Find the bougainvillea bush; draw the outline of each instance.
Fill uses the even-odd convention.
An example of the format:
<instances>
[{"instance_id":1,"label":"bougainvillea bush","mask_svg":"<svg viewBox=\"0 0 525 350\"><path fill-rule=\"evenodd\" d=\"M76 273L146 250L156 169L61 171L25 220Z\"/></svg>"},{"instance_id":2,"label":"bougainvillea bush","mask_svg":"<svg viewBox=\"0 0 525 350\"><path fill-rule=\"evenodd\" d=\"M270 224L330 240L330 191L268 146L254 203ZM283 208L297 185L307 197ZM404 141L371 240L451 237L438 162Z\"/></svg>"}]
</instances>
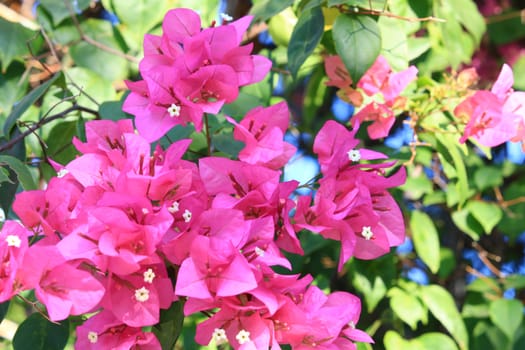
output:
<instances>
[{"instance_id":1,"label":"bougainvillea bush","mask_svg":"<svg viewBox=\"0 0 525 350\"><path fill-rule=\"evenodd\" d=\"M204 2L198 8L191 2L109 0L95 3L84 1L40 1L28 15L9 7L10 21L0 19L2 37L17 44L0 48L2 102L0 152L1 227L0 236L0 335L15 349L192 349L202 347L222 349L450 349L519 348L524 344L522 292L525 288L523 246L523 186L520 175L525 133L525 93L513 90L518 76L503 62L493 83L482 83L476 69L468 66L487 26L471 0L414 4L408 1L259 1L250 9L237 2Z\"/></svg>"}]
</instances>

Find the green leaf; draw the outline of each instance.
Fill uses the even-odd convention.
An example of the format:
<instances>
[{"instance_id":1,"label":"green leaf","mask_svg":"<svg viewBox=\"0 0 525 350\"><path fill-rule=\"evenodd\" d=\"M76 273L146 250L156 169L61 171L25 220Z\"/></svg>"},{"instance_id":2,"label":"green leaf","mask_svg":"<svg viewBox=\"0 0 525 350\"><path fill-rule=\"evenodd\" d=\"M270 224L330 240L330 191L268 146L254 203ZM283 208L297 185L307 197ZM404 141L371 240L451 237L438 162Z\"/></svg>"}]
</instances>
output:
<instances>
[{"instance_id":1,"label":"green leaf","mask_svg":"<svg viewBox=\"0 0 525 350\"><path fill-rule=\"evenodd\" d=\"M79 42L70 46L70 54L77 66L87 68L111 82L124 79L128 76L128 70L129 64L126 59L104 49L96 47L84 41ZM115 34L111 23L107 21L98 19L88 19L81 24L82 29L87 36L105 46L118 52L123 52L115 38ZM104 64L99 63L104 62Z\"/></svg>"},{"instance_id":2,"label":"green leaf","mask_svg":"<svg viewBox=\"0 0 525 350\"><path fill-rule=\"evenodd\" d=\"M382 55L384 56L395 71L399 71L408 68L409 55L408 57L407 35L404 29L404 23L398 19L383 16L378 19L378 24L381 31L382 45Z\"/></svg>"},{"instance_id":3,"label":"green leaf","mask_svg":"<svg viewBox=\"0 0 525 350\"><path fill-rule=\"evenodd\" d=\"M415 249L418 255L434 274L438 272L440 264L440 255L439 250L440 246L438 233L433 222L427 214L423 212L415 210L412 213L410 220L410 226Z\"/></svg>"},{"instance_id":4,"label":"green leaf","mask_svg":"<svg viewBox=\"0 0 525 350\"><path fill-rule=\"evenodd\" d=\"M404 322L410 326L412 330L416 330L418 322L427 319L427 310L422 306L420 301L414 294L410 294L399 288L393 288L387 293L391 296L390 301L390 306L396 315Z\"/></svg>"},{"instance_id":5,"label":"green leaf","mask_svg":"<svg viewBox=\"0 0 525 350\"><path fill-rule=\"evenodd\" d=\"M0 183L5 182L12 184L16 183L10 179L9 176L9 171L6 169L2 167L0 167Z\"/></svg>"},{"instance_id":6,"label":"green leaf","mask_svg":"<svg viewBox=\"0 0 525 350\"><path fill-rule=\"evenodd\" d=\"M16 122L28 108L36 102L49 88L52 85L60 78L64 76L59 72L50 79L33 90L22 99L19 103L15 105L4 125L3 131L6 138L10 137L12 130L16 123Z\"/></svg>"},{"instance_id":7,"label":"green leaf","mask_svg":"<svg viewBox=\"0 0 525 350\"><path fill-rule=\"evenodd\" d=\"M212 143L216 148L218 150L224 153L233 158L237 157L238 153L244 148L245 144L242 142L238 141L233 138L233 132L231 131L226 132L222 132L217 134L212 134Z\"/></svg>"},{"instance_id":8,"label":"green leaf","mask_svg":"<svg viewBox=\"0 0 525 350\"><path fill-rule=\"evenodd\" d=\"M479 222L475 219L468 208L463 209L458 211L453 212L451 216L453 221L456 226L471 237L475 241L479 240L481 235L483 232L483 228Z\"/></svg>"},{"instance_id":9,"label":"green leaf","mask_svg":"<svg viewBox=\"0 0 525 350\"><path fill-rule=\"evenodd\" d=\"M435 317L448 331L459 345L460 349L464 350L468 349L469 340L467 330L451 294L441 286L435 285L431 285L427 286L422 286L421 293L421 297L424 303Z\"/></svg>"},{"instance_id":10,"label":"green leaf","mask_svg":"<svg viewBox=\"0 0 525 350\"><path fill-rule=\"evenodd\" d=\"M431 350L456 350L458 349L456 344L451 338L444 334L435 332L430 333L426 333L415 339L411 342L418 344L418 349Z\"/></svg>"},{"instance_id":11,"label":"green leaf","mask_svg":"<svg viewBox=\"0 0 525 350\"><path fill-rule=\"evenodd\" d=\"M0 304L0 324L5 317L8 311L10 303L10 300L8 300L1 303Z\"/></svg>"},{"instance_id":12,"label":"green leaf","mask_svg":"<svg viewBox=\"0 0 525 350\"><path fill-rule=\"evenodd\" d=\"M495 226L499 223L503 216L503 212L501 208L496 204L482 201L473 200L469 201L467 205L470 212L475 219L479 222L483 229L486 234L489 234Z\"/></svg>"},{"instance_id":13,"label":"green leaf","mask_svg":"<svg viewBox=\"0 0 525 350\"><path fill-rule=\"evenodd\" d=\"M523 317L523 304L519 300L513 299L499 299L494 301L490 305L489 312L491 321L507 336L509 340L513 340L515 333L522 323Z\"/></svg>"},{"instance_id":14,"label":"green leaf","mask_svg":"<svg viewBox=\"0 0 525 350\"><path fill-rule=\"evenodd\" d=\"M438 145L438 151L440 151L440 155L448 156L452 163L458 180L456 185L460 208L470 195L467 172L459 147L457 140L453 134L437 133L436 137L439 142Z\"/></svg>"},{"instance_id":15,"label":"green leaf","mask_svg":"<svg viewBox=\"0 0 525 350\"><path fill-rule=\"evenodd\" d=\"M497 167L493 166L483 166L475 171L473 179L476 186L480 191L491 188L501 186L503 183L503 174L501 169Z\"/></svg>"},{"instance_id":16,"label":"green leaf","mask_svg":"<svg viewBox=\"0 0 525 350\"><path fill-rule=\"evenodd\" d=\"M328 7L340 5L354 6L362 8L368 10L373 10L380 11L385 8L385 4L387 0L328 0Z\"/></svg>"},{"instance_id":17,"label":"green leaf","mask_svg":"<svg viewBox=\"0 0 525 350\"><path fill-rule=\"evenodd\" d=\"M100 105L99 112L101 119L113 120L115 121L123 119L127 119L131 117L122 110L123 100L118 101L108 101L104 102Z\"/></svg>"},{"instance_id":18,"label":"green leaf","mask_svg":"<svg viewBox=\"0 0 525 350\"><path fill-rule=\"evenodd\" d=\"M70 89L73 94L80 95L77 99L78 104L88 108L98 109L100 104L106 101L116 100L116 93L114 89L111 85L111 82L98 74L88 69L79 67L68 69L67 74L68 81L76 82L76 86L71 86ZM86 114L90 117L93 115Z\"/></svg>"},{"instance_id":19,"label":"green leaf","mask_svg":"<svg viewBox=\"0 0 525 350\"><path fill-rule=\"evenodd\" d=\"M28 75L24 74L25 66L20 62L13 62L4 73L0 74L0 124L2 124L4 118L7 118L7 114L10 113L13 105L24 96L27 90L28 82ZM3 131L0 127L0 136L3 135Z\"/></svg>"},{"instance_id":20,"label":"green leaf","mask_svg":"<svg viewBox=\"0 0 525 350\"><path fill-rule=\"evenodd\" d=\"M402 338L400 334L394 331L390 330L388 331L387 331L384 337L383 341L386 350L397 350L401 349L406 350L414 350L410 343Z\"/></svg>"},{"instance_id":21,"label":"green leaf","mask_svg":"<svg viewBox=\"0 0 525 350\"><path fill-rule=\"evenodd\" d=\"M341 58L355 85L359 80L372 65L375 61L379 54L381 49L381 37L379 28L376 22L371 17L365 16L354 16L342 14L335 19L332 32L337 53Z\"/></svg>"},{"instance_id":22,"label":"green leaf","mask_svg":"<svg viewBox=\"0 0 525 350\"><path fill-rule=\"evenodd\" d=\"M38 188L27 166L16 158L8 155L0 155L0 166L7 166L16 173L18 179L20 183L25 190L34 190Z\"/></svg>"},{"instance_id":23,"label":"green leaf","mask_svg":"<svg viewBox=\"0 0 525 350\"><path fill-rule=\"evenodd\" d=\"M454 255L454 253L450 248L444 247L440 247L440 267L438 273L439 277L443 279L446 279L454 270L456 266L456 259Z\"/></svg>"},{"instance_id":24,"label":"green leaf","mask_svg":"<svg viewBox=\"0 0 525 350\"><path fill-rule=\"evenodd\" d=\"M0 17L0 61L2 64L2 74L6 71L12 61L16 59L22 59L24 55L29 55L30 53L28 45L36 36L35 32L22 26L20 24L8 21Z\"/></svg>"},{"instance_id":25,"label":"green leaf","mask_svg":"<svg viewBox=\"0 0 525 350\"><path fill-rule=\"evenodd\" d=\"M513 288L520 290L521 289L525 289L525 276L523 275L513 274L515 275L510 275L506 277L503 281L504 284L506 289Z\"/></svg>"},{"instance_id":26,"label":"green leaf","mask_svg":"<svg viewBox=\"0 0 525 350\"><path fill-rule=\"evenodd\" d=\"M90 6L91 0L41 0L40 4L51 16L54 24L57 25L65 19L70 17L73 15L77 15Z\"/></svg>"},{"instance_id":27,"label":"green leaf","mask_svg":"<svg viewBox=\"0 0 525 350\"><path fill-rule=\"evenodd\" d=\"M324 19L322 11L319 7L315 7L301 13L297 23L294 28L288 48L288 67L294 78L297 76L299 69L318 45L324 32Z\"/></svg>"},{"instance_id":28,"label":"green leaf","mask_svg":"<svg viewBox=\"0 0 525 350\"><path fill-rule=\"evenodd\" d=\"M165 310L161 310L159 323L153 327L153 333L156 335L160 342L163 350L169 350L174 349L174 346L183 328L184 315L183 310L184 303L180 301L172 303L169 309Z\"/></svg>"},{"instance_id":29,"label":"green leaf","mask_svg":"<svg viewBox=\"0 0 525 350\"><path fill-rule=\"evenodd\" d=\"M66 346L69 335L69 324L68 320L63 321L58 324L48 321L40 313L33 313L21 324L17 330L13 339L13 346L14 350L25 350L29 349L34 350L57 350L62 349Z\"/></svg>"},{"instance_id":30,"label":"green leaf","mask_svg":"<svg viewBox=\"0 0 525 350\"><path fill-rule=\"evenodd\" d=\"M295 0L263 0L258 2L251 8L250 13L255 16L256 20L261 21L265 21L272 17L276 15L288 7L292 6Z\"/></svg>"}]
</instances>

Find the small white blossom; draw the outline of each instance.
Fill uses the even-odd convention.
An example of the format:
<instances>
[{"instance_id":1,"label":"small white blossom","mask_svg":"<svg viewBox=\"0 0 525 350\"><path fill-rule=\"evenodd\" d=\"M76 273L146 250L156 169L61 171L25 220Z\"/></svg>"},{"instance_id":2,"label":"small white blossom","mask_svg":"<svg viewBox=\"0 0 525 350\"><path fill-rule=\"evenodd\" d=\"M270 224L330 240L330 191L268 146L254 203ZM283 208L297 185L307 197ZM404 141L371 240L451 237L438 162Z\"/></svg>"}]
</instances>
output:
<instances>
[{"instance_id":1,"label":"small white blossom","mask_svg":"<svg viewBox=\"0 0 525 350\"><path fill-rule=\"evenodd\" d=\"M176 117L180 116L181 107L173 103L167 108L168 114L169 112L170 117Z\"/></svg>"},{"instance_id":2,"label":"small white blossom","mask_svg":"<svg viewBox=\"0 0 525 350\"><path fill-rule=\"evenodd\" d=\"M361 158L361 154L359 150L358 150L353 149L347 152L348 156L348 157L351 161L356 162L360 161Z\"/></svg>"},{"instance_id":3,"label":"small white blossom","mask_svg":"<svg viewBox=\"0 0 525 350\"><path fill-rule=\"evenodd\" d=\"M225 330L221 328L215 328L213 333L212 336L212 341L214 341L216 345L220 345L228 342L228 341Z\"/></svg>"},{"instance_id":4,"label":"small white blossom","mask_svg":"<svg viewBox=\"0 0 525 350\"><path fill-rule=\"evenodd\" d=\"M145 215L149 214L149 210L146 208L142 208L142 213Z\"/></svg>"},{"instance_id":5,"label":"small white blossom","mask_svg":"<svg viewBox=\"0 0 525 350\"><path fill-rule=\"evenodd\" d=\"M175 201L170 205L172 206L168 207L168 211L173 214L174 213L178 212L179 210L179 203L176 201Z\"/></svg>"},{"instance_id":6,"label":"small white blossom","mask_svg":"<svg viewBox=\"0 0 525 350\"><path fill-rule=\"evenodd\" d=\"M70 172L67 169L64 168L60 169L57 173L57 177L60 178L61 178L68 174Z\"/></svg>"},{"instance_id":7,"label":"small white blossom","mask_svg":"<svg viewBox=\"0 0 525 350\"><path fill-rule=\"evenodd\" d=\"M370 226L363 226L361 234L366 240L370 240L373 236L373 233Z\"/></svg>"},{"instance_id":8,"label":"small white blossom","mask_svg":"<svg viewBox=\"0 0 525 350\"><path fill-rule=\"evenodd\" d=\"M6 216L4 211L0 206L0 222L4 222L6 220Z\"/></svg>"},{"instance_id":9,"label":"small white blossom","mask_svg":"<svg viewBox=\"0 0 525 350\"><path fill-rule=\"evenodd\" d=\"M192 216L192 212L187 209L186 209L182 216L185 222L187 223L191 221Z\"/></svg>"},{"instance_id":10,"label":"small white blossom","mask_svg":"<svg viewBox=\"0 0 525 350\"><path fill-rule=\"evenodd\" d=\"M144 282L148 283L152 283L154 279L156 276L154 272L150 267L149 269L144 272L143 274L144 278Z\"/></svg>"},{"instance_id":11,"label":"small white blossom","mask_svg":"<svg viewBox=\"0 0 525 350\"><path fill-rule=\"evenodd\" d=\"M7 242L7 246L10 247L14 247L19 248L21 244L21 241L19 237L15 235L8 235L5 240Z\"/></svg>"},{"instance_id":12,"label":"small white blossom","mask_svg":"<svg viewBox=\"0 0 525 350\"><path fill-rule=\"evenodd\" d=\"M255 250L255 252L258 256L263 257L265 253L266 252L262 249L258 247L256 247Z\"/></svg>"},{"instance_id":13,"label":"small white blossom","mask_svg":"<svg viewBox=\"0 0 525 350\"><path fill-rule=\"evenodd\" d=\"M144 302L148 300L150 291L146 288L145 287L141 287L140 289L135 290L135 299L140 302Z\"/></svg>"},{"instance_id":14,"label":"small white blossom","mask_svg":"<svg viewBox=\"0 0 525 350\"><path fill-rule=\"evenodd\" d=\"M227 22L231 22L233 19L233 17L225 13L220 13L220 16L223 21Z\"/></svg>"},{"instance_id":15,"label":"small white blossom","mask_svg":"<svg viewBox=\"0 0 525 350\"><path fill-rule=\"evenodd\" d=\"M250 332L243 329L239 331L239 332L236 336L236 338L240 345L241 345L247 342L250 342Z\"/></svg>"},{"instance_id":16,"label":"small white blossom","mask_svg":"<svg viewBox=\"0 0 525 350\"><path fill-rule=\"evenodd\" d=\"M90 331L87 336L90 343L94 344L97 343L98 339L98 334L96 332Z\"/></svg>"}]
</instances>

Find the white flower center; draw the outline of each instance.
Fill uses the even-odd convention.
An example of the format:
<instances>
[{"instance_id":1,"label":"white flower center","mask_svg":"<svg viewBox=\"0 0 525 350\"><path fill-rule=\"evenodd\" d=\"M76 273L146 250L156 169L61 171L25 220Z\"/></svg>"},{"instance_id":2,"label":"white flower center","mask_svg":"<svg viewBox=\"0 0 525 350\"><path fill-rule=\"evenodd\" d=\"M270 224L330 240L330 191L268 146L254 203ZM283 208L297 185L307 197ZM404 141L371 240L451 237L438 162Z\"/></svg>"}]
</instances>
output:
<instances>
[{"instance_id":1,"label":"white flower center","mask_svg":"<svg viewBox=\"0 0 525 350\"><path fill-rule=\"evenodd\" d=\"M187 209L186 209L182 216L184 220L186 223L190 222L190 221L192 217L192 212Z\"/></svg>"},{"instance_id":2,"label":"white flower center","mask_svg":"<svg viewBox=\"0 0 525 350\"><path fill-rule=\"evenodd\" d=\"M220 345L228 342L228 341L225 330L221 328L215 328L212 336L212 340L214 341L216 345Z\"/></svg>"},{"instance_id":3,"label":"white flower center","mask_svg":"<svg viewBox=\"0 0 525 350\"><path fill-rule=\"evenodd\" d=\"M240 345L241 345L247 342L251 341L250 338L250 332L243 329L244 330L240 330L238 334L237 333L236 338Z\"/></svg>"},{"instance_id":4,"label":"white flower center","mask_svg":"<svg viewBox=\"0 0 525 350\"><path fill-rule=\"evenodd\" d=\"M173 103L167 108L168 114L169 112L170 117L179 117L180 115L181 107Z\"/></svg>"},{"instance_id":5,"label":"white flower center","mask_svg":"<svg viewBox=\"0 0 525 350\"><path fill-rule=\"evenodd\" d=\"M348 156L348 157L351 161L356 162L360 161L361 158L361 154L359 150L358 150L353 149L347 152Z\"/></svg>"},{"instance_id":6,"label":"white flower center","mask_svg":"<svg viewBox=\"0 0 525 350\"><path fill-rule=\"evenodd\" d=\"M144 282L149 283L151 284L156 276L154 272L150 267L149 269L144 272L143 274L144 278Z\"/></svg>"},{"instance_id":7,"label":"white flower center","mask_svg":"<svg viewBox=\"0 0 525 350\"><path fill-rule=\"evenodd\" d=\"M149 212L150 211L146 208L142 208L142 210L141 210L144 215L147 215Z\"/></svg>"},{"instance_id":8,"label":"white flower center","mask_svg":"<svg viewBox=\"0 0 525 350\"><path fill-rule=\"evenodd\" d=\"M150 291L147 288L143 287L142 288L135 290L135 299L140 302L144 302L148 300Z\"/></svg>"},{"instance_id":9,"label":"white flower center","mask_svg":"<svg viewBox=\"0 0 525 350\"><path fill-rule=\"evenodd\" d=\"M19 248L21 244L21 241L19 237L15 235L8 235L5 240L7 242L7 246L10 247L14 247Z\"/></svg>"},{"instance_id":10,"label":"white flower center","mask_svg":"<svg viewBox=\"0 0 525 350\"><path fill-rule=\"evenodd\" d=\"M70 172L67 169L64 168L60 169L57 173L57 177L60 178L61 178L68 174Z\"/></svg>"},{"instance_id":11,"label":"white flower center","mask_svg":"<svg viewBox=\"0 0 525 350\"><path fill-rule=\"evenodd\" d=\"M258 256L263 257L264 257L265 251L262 249L258 247L256 247L255 250L255 252Z\"/></svg>"},{"instance_id":12,"label":"white flower center","mask_svg":"<svg viewBox=\"0 0 525 350\"><path fill-rule=\"evenodd\" d=\"M373 233L370 226L363 226L361 233L362 237L366 239L366 240L370 240L373 236Z\"/></svg>"},{"instance_id":13,"label":"white flower center","mask_svg":"<svg viewBox=\"0 0 525 350\"><path fill-rule=\"evenodd\" d=\"M90 331L87 336L90 343L94 344L97 343L98 339L98 334L96 332Z\"/></svg>"},{"instance_id":14,"label":"white flower center","mask_svg":"<svg viewBox=\"0 0 525 350\"><path fill-rule=\"evenodd\" d=\"M176 201L175 201L170 205L172 206L168 207L168 211L173 214L174 213L178 212L179 210L179 203Z\"/></svg>"},{"instance_id":15,"label":"white flower center","mask_svg":"<svg viewBox=\"0 0 525 350\"><path fill-rule=\"evenodd\" d=\"M220 13L220 16L223 21L227 22L231 22L233 19L233 17L225 13Z\"/></svg>"}]
</instances>

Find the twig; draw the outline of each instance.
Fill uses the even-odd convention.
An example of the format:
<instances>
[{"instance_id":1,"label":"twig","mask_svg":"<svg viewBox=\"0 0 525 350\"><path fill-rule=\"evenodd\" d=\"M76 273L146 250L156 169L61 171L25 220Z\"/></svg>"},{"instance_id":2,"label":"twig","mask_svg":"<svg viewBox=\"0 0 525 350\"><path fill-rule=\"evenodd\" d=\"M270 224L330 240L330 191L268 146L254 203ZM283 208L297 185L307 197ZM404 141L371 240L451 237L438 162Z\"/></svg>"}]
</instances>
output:
<instances>
[{"instance_id":1,"label":"twig","mask_svg":"<svg viewBox=\"0 0 525 350\"><path fill-rule=\"evenodd\" d=\"M478 253L478 256L483 263L488 267L491 272L499 278L505 277L504 276L504 274L488 259L490 258L496 261L501 261L501 257L490 253L480 246L477 242L473 242L472 244Z\"/></svg>"},{"instance_id":2,"label":"twig","mask_svg":"<svg viewBox=\"0 0 525 350\"><path fill-rule=\"evenodd\" d=\"M74 25L80 36L82 40L83 40L89 44L98 48L102 50L118 56L124 58L129 61L134 63L138 63L140 61L136 57L126 54L118 50L103 44L95 40L88 36L84 33L76 16L68 1L65 1L66 6L67 6Z\"/></svg>"},{"instance_id":3,"label":"twig","mask_svg":"<svg viewBox=\"0 0 525 350\"><path fill-rule=\"evenodd\" d=\"M7 150L13 147L17 143L32 133L39 128L48 123L54 120L66 117L70 112L77 111L81 111L95 115L99 115L97 111L81 106L75 104L63 111L54 115L41 119L33 125L28 127L28 129L19 135L13 138L8 142L1 146L0 147L0 152Z\"/></svg>"},{"instance_id":4,"label":"twig","mask_svg":"<svg viewBox=\"0 0 525 350\"><path fill-rule=\"evenodd\" d=\"M354 6L349 7L346 9L344 9L345 5L340 5L339 7L342 12L357 14L363 14L377 16L383 16L393 18L410 22L438 22L443 23L447 20L431 16L423 17L420 18L416 17L408 17L397 15L393 13L384 10L382 11L378 11L371 9L364 9Z\"/></svg>"}]
</instances>

